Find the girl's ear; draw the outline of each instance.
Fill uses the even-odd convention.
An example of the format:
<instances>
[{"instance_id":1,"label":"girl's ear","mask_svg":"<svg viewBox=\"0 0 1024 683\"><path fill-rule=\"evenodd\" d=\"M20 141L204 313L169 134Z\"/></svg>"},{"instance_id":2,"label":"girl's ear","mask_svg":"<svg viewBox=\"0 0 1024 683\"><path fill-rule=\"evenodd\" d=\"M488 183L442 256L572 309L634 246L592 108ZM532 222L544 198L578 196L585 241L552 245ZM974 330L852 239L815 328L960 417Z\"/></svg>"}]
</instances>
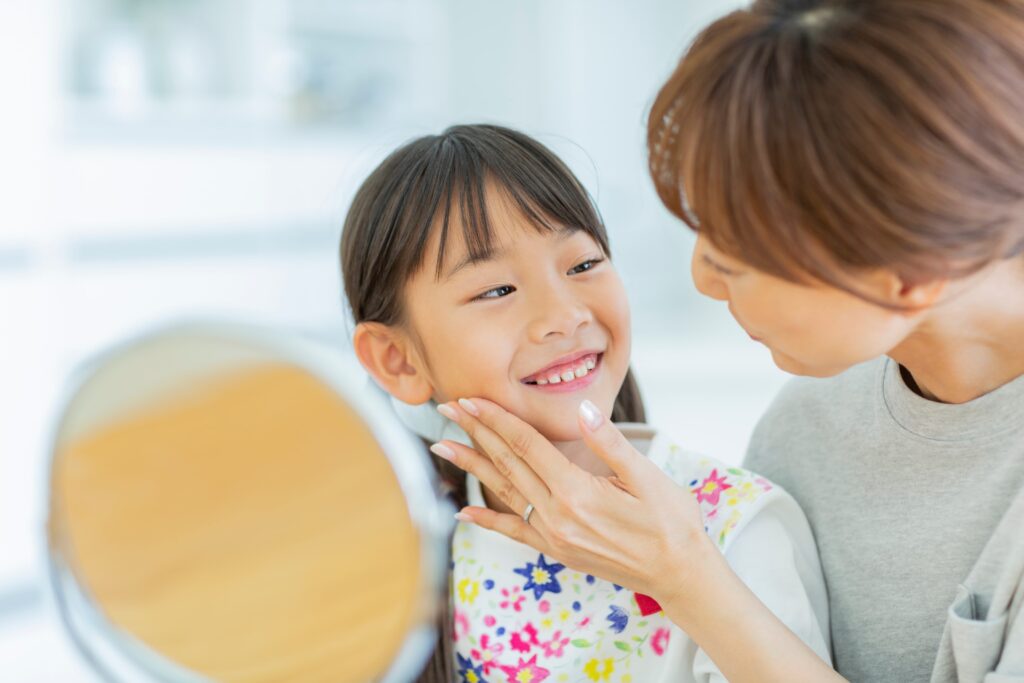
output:
<instances>
[{"instance_id":1,"label":"girl's ear","mask_svg":"<svg viewBox=\"0 0 1024 683\"><path fill-rule=\"evenodd\" d=\"M431 399L434 392L431 384L425 375L406 335L390 326L375 322L364 322L356 325L353 337L353 345L358 360L380 386L390 394L402 402L413 405L421 404Z\"/></svg>"}]
</instances>

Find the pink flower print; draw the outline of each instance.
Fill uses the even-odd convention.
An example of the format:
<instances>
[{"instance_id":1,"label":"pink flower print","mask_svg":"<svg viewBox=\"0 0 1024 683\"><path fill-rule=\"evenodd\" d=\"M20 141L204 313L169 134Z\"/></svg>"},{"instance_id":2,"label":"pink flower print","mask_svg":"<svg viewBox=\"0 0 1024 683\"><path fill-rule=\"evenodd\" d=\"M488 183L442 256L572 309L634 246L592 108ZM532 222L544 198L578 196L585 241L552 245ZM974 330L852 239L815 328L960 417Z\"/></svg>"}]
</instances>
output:
<instances>
[{"instance_id":1,"label":"pink flower print","mask_svg":"<svg viewBox=\"0 0 1024 683\"><path fill-rule=\"evenodd\" d=\"M550 674L549 670L542 668L536 664L536 654L525 662L521 657L516 666L501 665L500 668L506 674L508 683L538 683L545 680Z\"/></svg>"},{"instance_id":2,"label":"pink flower print","mask_svg":"<svg viewBox=\"0 0 1024 683\"><path fill-rule=\"evenodd\" d=\"M772 483L762 477L759 476L754 479L755 483L762 487L765 492L772 491L773 487Z\"/></svg>"},{"instance_id":3,"label":"pink flower print","mask_svg":"<svg viewBox=\"0 0 1024 683\"><path fill-rule=\"evenodd\" d=\"M541 600L538 605L540 612L546 614L550 609L550 602L546 600Z\"/></svg>"},{"instance_id":4,"label":"pink flower print","mask_svg":"<svg viewBox=\"0 0 1024 683\"><path fill-rule=\"evenodd\" d=\"M718 505L720 496L722 492L733 487L726 482L726 475L718 475L717 469L713 469L711 473L695 491L698 503L706 501L713 505Z\"/></svg>"},{"instance_id":5,"label":"pink flower print","mask_svg":"<svg viewBox=\"0 0 1024 683\"><path fill-rule=\"evenodd\" d=\"M470 630L470 622L466 613L462 610L458 608L455 608L454 613L454 627L453 640L457 642L461 638L467 636Z\"/></svg>"},{"instance_id":6,"label":"pink flower print","mask_svg":"<svg viewBox=\"0 0 1024 683\"><path fill-rule=\"evenodd\" d=\"M546 657L553 658L562 657L564 653L564 648L571 640L567 637L562 637L560 629L553 634L551 639L541 644Z\"/></svg>"},{"instance_id":7,"label":"pink flower print","mask_svg":"<svg viewBox=\"0 0 1024 683\"><path fill-rule=\"evenodd\" d=\"M525 600L525 595L523 595L521 587L514 585L511 589L503 588L500 592L505 599L498 604L503 609L512 609L518 612L522 610L522 605Z\"/></svg>"},{"instance_id":8,"label":"pink flower print","mask_svg":"<svg viewBox=\"0 0 1024 683\"><path fill-rule=\"evenodd\" d=\"M656 630L651 639L651 646L653 651L660 656L664 654L670 637L670 629L662 627Z\"/></svg>"},{"instance_id":9,"label":"pink flower print","mask_svg":"<svg viewBox=\"0 0 1024 683\"><path fill-rule=\"evenodd\" d=\"M510 644L511 648L519 652L528 653L533 646L539 646L540 643L537 637L537 630L531 623L527 623L525 627L521 631L513 633L510 639Z\"/></svg>"},{"instance_id":10,"label":"pink flower print","mask_svg":"<svg viewBox=\"0 0 1024 683\"><path fill-rule=\"evenodd\" d=\"M483 634L479 641L479 649L473 649L470 654L472 658L482 662L483 671L485 675L490 674L491 670L499 665L496 659L505 648L500 642L491 642L489 634Z\"/></svg>"}]
</instances>

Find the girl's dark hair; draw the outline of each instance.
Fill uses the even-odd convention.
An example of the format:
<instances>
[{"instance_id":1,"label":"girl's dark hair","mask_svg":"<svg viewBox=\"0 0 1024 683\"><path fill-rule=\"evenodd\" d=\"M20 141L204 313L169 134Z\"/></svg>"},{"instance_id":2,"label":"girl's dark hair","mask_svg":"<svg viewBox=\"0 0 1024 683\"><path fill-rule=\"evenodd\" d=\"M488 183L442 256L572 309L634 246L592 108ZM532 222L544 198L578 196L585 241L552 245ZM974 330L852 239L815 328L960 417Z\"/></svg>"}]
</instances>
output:
<instances>
[{"instance_id":1,"label":"girl's dark hair","mask_svg":"<svg viewBox=\"0 0 1024 683\"><path fill-rule=\"evenodd\" d=\"M448 233L455 215L472 260L488 258L495 242L486 202L489 183L503 191L538 231L582 230L592 237L610 258L608 235L597 210L585 189L565 164L546 147L522 133L495 125L456 125L439 134L415 139L393 152L369 175L357 192L344 223L340 253L345 292L355 323L371 321L398 326L406 321L402 303L405 284L425 263L427 244L435 227L440 230L439 252L433 268L438 276L443 270ZM456 679L452 646L453 624L450 605L441 617L438 647L418 681L422 683L449 683ZM639 390L630 370L613 405L612 420L622 422L644 422L645 414ZM466 505L465 476L456 466L430 455L456 506ZM443 603L448 606L451 600L446 592Z\"/></svg>"},{"instance_id":2,"label":"girl's dark hair","mask_svg":"<svg viewBox=\"0 0 1024 683\"><path fill-rule=\"evenodd\" d=\"M676 215L726 253L758 269L795 282L806 282L808 276L854 293L848 276L862 269L887 268L911 284L967 275L992 262L1024 253L1024 2L1020 0L759 0L714 22L697 37L657 96L647 124L650 171L662 201Z\"/></svg>"}]
</instances>

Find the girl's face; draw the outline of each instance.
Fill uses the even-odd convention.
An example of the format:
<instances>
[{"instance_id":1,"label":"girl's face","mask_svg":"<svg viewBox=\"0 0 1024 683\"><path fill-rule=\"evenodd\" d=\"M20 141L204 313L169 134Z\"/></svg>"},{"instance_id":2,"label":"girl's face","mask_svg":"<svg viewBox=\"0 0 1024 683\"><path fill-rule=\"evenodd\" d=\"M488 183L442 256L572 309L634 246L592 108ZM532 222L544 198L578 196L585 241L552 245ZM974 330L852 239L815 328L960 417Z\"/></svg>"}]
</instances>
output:
<instances>
[{"instance_id":1,"label":"girl's face","mask_svg":"<svg viewBox=\"0 0 1024 683\"><path fill-rule=\"evenodd\" d=\"M489 219L495 231L495 246L491 259L469 263L460 225L451 225L442 274L434 278L439 237L436 229L421 270L407 283L404 300L408 329L420 354L420 370L429 379L437 402L472 396L493 400L555 442L580 439L576 413L582 400L589 399L609 415L627 371L630 353L630 320L628 304L620 278L597 242L584 231L539 231L498 192L488 194Z\"/></svg>"},{"instance_id":2,"label":"girl's face","mask_svg":"<svg viewBox=\"0 0 1024 683\"><path fill-rule=\"evenodd\" d=\"M822 377L835 375L852 366L889 352L908 336L917 324L918 316L881 307L837 288L824 285L800 285L766 274L720 252L703 235L698 235L691 266L693 279L698 290L709 297L727 302L732 315L751 337L767 346L777 367L793 374ZM893 276L879 272L877 279L867 276L859 284L866 291L881 297L891 297Z\"/></svg>"}]
</instances>

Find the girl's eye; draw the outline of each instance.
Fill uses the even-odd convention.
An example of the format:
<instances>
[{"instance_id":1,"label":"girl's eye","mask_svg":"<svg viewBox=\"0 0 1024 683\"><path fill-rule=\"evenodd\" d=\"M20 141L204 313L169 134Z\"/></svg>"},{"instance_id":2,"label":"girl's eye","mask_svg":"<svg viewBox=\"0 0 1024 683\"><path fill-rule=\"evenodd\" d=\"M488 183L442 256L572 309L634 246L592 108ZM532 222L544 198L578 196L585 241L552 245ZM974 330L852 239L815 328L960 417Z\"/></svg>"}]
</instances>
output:
<instances>
[{"instance_id":1,"label":"girl's eye","mask_svg":"<svg viewBox=\"0 0 1024 683\"><path fill-rule=\"evenodd\" d=\"M508 285L503 285L486 291L472 299L474 300L495 299L504 297L515 291L515 287Z\"/></svg>"},{"instance_id":2,"label":"girl's eye","mask_svg":"<svg viewBox=\"0 0 1024 683\"><path fill-rule=\"evenodd\" d=\"M597 266L597 265L605 260L604 258L596 258L592 259L589 259L570 269L569 274L576 274L588 271Z\"/></svg>"}]
</instances>

